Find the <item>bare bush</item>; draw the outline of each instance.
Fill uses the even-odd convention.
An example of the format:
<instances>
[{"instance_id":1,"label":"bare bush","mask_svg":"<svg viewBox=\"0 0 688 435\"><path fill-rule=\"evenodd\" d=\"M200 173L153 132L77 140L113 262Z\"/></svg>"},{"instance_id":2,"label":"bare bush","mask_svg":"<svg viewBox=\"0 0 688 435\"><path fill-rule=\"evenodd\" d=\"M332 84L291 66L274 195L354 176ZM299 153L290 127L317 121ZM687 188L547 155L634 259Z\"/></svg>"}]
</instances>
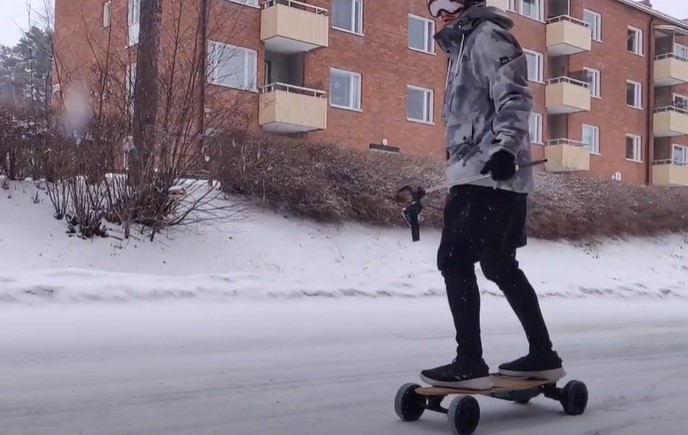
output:
<instances>
[{"instance_id":1,"label":"bare bush","mask_svg":"<svg viewBox=\"0 0 688 435\"><path fill-rule=\"evenodd\" d=\"M404 225L399 211L409 199L395 194L400 187L407 184L426 187L444 183L444 163L426 158L373 152L359 152L326 144L304 143L295 140L267 137L248 137L239 143L234 137L224 137L223 157L218 160L229 164L218 169L224 188L229 192L254 196L270 206L320 221L340 222L355 221L388 226ZM545 239L583 239L600 236L646 235L688 231L688 189L639 186L578 176L538 173L536 191L531 197L531 211L528 223L530 236ZM444 195L439 192L425 197L423 214L426 227L441 227Z\"/></svg>"}]
</instances>

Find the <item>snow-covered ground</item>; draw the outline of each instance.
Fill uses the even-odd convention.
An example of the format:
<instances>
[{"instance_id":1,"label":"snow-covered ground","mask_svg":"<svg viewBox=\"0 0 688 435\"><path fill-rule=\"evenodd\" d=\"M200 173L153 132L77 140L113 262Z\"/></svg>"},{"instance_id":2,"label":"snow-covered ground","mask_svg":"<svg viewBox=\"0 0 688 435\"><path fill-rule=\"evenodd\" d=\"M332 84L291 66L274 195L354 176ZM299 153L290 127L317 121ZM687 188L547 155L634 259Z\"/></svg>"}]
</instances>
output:
<instances>
[{"instance_id":1,"label":"snow-covered ground","mask_svg":"<svg viewBox=\"0 0 688 435\"><path fill-rule=\"evenodd\" d=\"M43 190L37 195L41 202L34 205L36 190L31 183L21 183L0 194L0 300L11 301L76 301L180 298L225 299L238 296L253 298L288 298L317 295L325 296L412 297L443 294L443 283L434 263L439 235L437 231L423 230L420 242L413 243L408 230L372 228L360 225L318 225L251 208L237 220L186 226L158 236L154 243L144 240L123 242L113 238L90 241L67 237L65 223L51 218L52 209ZM688 298L688 239L687 235L607 242L592 247L574 246L569 243L532 240L518 255L522 265L541 295L577 298L589 296L671 298ZM499 295L498 288L480 277L483 292Z\"/></svg>"},{"instance_id":2,"label":"snow-covered ground","mask_svg":"<svg viewBox=\"0 0 688 435\"><path fill-rule=\"evenodd\" d=\"M0 392L0 435L284 435L449 434L445 416L429 413L416 423L400 423L393 412L393 397L400 384L418 380L418 370L450 360L454 348L452 327L434 260L438 233L425 230L420 243L412 243L408 231L376 229L358 225L324 226L254 210L241 221L190 227L160 237L155 241L82 240L66 237L64 223L52 220L46 198L34 205L35 189L27 182L0 192ZM669 236L655 239L608 242L592 247L533 240L521 254L521 263L537 287L556 348L564 359L570 378L585 381L591 391L588 412L580 417L565 417L557 403L540 397L525 407L481 397L482 421L476 434L593 435L684 434L688 423L688 289L688 247L684 236ZM525 352L526 342L516 319L495 287L482 280L485 293L482 321L486 358L491 367Z\"/></svg>"}]
</instances>

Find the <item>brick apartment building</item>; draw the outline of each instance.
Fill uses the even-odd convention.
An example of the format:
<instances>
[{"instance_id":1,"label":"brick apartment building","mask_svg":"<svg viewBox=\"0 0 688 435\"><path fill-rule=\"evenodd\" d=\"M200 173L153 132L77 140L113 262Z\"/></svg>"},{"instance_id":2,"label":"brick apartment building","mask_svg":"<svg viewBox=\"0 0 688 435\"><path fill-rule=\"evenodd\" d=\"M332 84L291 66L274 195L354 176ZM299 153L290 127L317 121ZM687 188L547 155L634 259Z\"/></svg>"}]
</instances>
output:
<instances>
[{"instance_id":1,"label":"brick apartment building","mask_svg":"<svg viewBox=\"0 0 688 435\"><path fill-rule=\"evenodd\" d=\"M379 149L444 157L441 108L447 60L434 43L435 24L427 17L426 0L211 0L241 15L239 30L223 40L209 40L209 62L219 71L232 67L236 74L210 73L209 81L220 92L241 92L252 94L249 104L256 106L255 127L271 133L297 135L312 141L335 141L359 149ZM616 0L487 0L489 4L505 9L516 24L515 32L528 54L529 78L536 103L530 126L535 158L549 158L545 169L552 172L578 172L631 183L688 186L688 46L688 24L654 10L648 1ZM58 56L63 50L62 62L81 62L88 53L82 42L84 26L93 31L110 26L116 16L127 22L120 39L129 41L127 46L136 45L140 0L56 0L56 31ZM230 58L217 55L229 46L234 54ZM76 13L77 3L87 16L83 18Z\"/></svg>"}]
</instances>

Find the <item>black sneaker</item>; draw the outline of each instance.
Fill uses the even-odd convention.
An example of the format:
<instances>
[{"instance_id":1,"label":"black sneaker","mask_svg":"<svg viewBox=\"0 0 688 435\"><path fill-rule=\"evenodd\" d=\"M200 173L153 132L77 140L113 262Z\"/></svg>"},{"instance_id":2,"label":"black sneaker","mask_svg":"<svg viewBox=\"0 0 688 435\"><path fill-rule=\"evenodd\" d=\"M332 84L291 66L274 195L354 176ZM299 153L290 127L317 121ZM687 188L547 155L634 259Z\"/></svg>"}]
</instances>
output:
<instances>
[{"instance_id":1,"label":"black sneaker","mask_svg":"<svg viewBox=\"0 0 688 435\"><path fill-rule=\"evenodd\" d=\"M539 379L556 381L566 376L566 372L563 368L562 361L556 352L531 353L511 362L505 363L499 366L499 374L506 376L517 377L525 377Z\"/></svg>"},{"instance_id":2,"label":"black sneaker","mask_svg":"<svg viewBox=\"0 0 688 435\"><path fill-rule=\"evenodd\" d=\"M458 359L457 357L452 363L434 368L421 371L420 377L422 381L432 386L476 390L485 390L493 387L493 382L490 376L489 368L483 359L475 361Z\"/></svg>"}]
</instances>

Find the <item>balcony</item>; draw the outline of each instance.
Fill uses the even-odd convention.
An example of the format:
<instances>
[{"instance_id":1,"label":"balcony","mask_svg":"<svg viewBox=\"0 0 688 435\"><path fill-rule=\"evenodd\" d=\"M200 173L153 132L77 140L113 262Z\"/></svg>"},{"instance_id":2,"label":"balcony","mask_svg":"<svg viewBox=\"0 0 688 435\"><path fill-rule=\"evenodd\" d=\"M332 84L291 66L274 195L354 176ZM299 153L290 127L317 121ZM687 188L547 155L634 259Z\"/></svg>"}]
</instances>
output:
<instances>
[{"instance_id":1,"label":"balcony","mask_svg":"<svg viewBox=\"0 0 688 435\"><path fill-rule=\"evenodd\" d=\"M673 106L667 106L655 109L653 116L653 131L655 137L671 137L675 136L688 135L688 110Z\"/></svg>"},{"instance_id":2,"label":"balcony","mask_svg":"<svg viewBox=\"0 0 688 435\"><path fill-rule=\"evenodd\" d=\"M261 88L260 92L259 123L265 131L276 133L300 133L327 129L327 112L328 106L325 92L297 86L279 83L274 83Z\"/></svg>"},{"instance_id":3,"label":"balcony","mask_svg":"<svg viewBox=\"0 0 688 435\"><path fill-rule=\"evenodd\" d=\"M570 55L578 53L590 51L592 38L590 28L582 21L566 15L561 15L547 20L546 29L546 44L549 55L556 56Z\"/></svg>"},{"instance_id":4,"label":"balcony","mask_svg":"<svg viewBox=\"0 0 688 435\"><path fill-rule=\"evenodd\" d=\"M546 86L546 107L549 114L566 114L586 111L590 111L591 105L591 98L588 83L568 77L559 77L548 80Z\"/></svg>"},{"instance_id":5,"label":"balcony","mask_svg":"<svg viewBox=\"0 0 688 435\"><path fill-rule=\"evenodd\" d=\"M654 82L655 86L671 86L688 83L688 60L677 56L671 53L655 56L654 65Z\"/></svg>"},{"instance_id":6,"label":"balcony","mask_svg":"<svg viewBox=\"0 0 688 435\"><path fill-rule=\"evenodd\" d=\"M548 141L545 147L545 157L547 161L544 166L547 171L556 173L590 171L590 154L586 144L568 139L561 138Z\"/></svg>"},{"instance_id":7,"label":"balcony","mask_svg":"<svg viewBox=\"0 0 688 435\"><path fill-rule=\"evenodd\" d=\"M681 186L688 187L688 165L675 162L671 160L664 160L653 162L652 173L652 184L658 186Z\"/></svg>"},{"instance_id":8,"label":"balcony","mask_svg":"<svg viewBox=\"0 0 688 435\"><path fill-rule=\"evenodd\" d=\"M269 0L262 3L261 20L261 39L265 44L267 50L286 54L303 53L317 48L328 47L329 39L329 18L326 9L293 0Z\"/></svg>"},{"instance_id":9,"label":"balcony","mask_svg":"<svg viewBox=\"0 0 688 435\"><path fill-rule=\"evenodd\" d=\"M502 10L506 11L508 7L509 0L487 0L486 3L487 6L494 6Z\"/></svg>"}]
</instances>

